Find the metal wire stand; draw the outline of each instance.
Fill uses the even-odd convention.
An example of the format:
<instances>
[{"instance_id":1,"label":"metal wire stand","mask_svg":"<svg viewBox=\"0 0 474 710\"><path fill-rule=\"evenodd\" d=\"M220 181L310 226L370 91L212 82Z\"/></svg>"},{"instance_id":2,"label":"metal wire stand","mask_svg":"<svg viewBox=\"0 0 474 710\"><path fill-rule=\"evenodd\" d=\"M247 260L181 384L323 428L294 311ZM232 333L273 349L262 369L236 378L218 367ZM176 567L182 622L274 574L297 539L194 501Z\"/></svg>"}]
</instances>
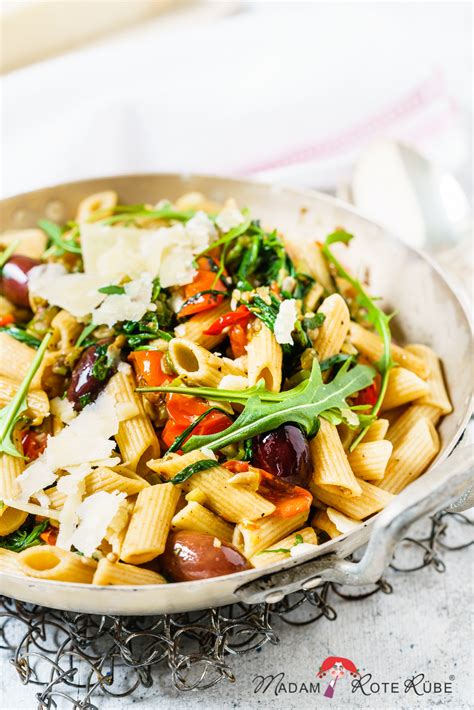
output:
<instances>
[{"instance_id":1,"label":"metal wire stand","mask_svg":"<svg viewBox=\"0 0 474 710\"><path fill-rule=\"evenodd\" d=\"M24 684L37 685L40 689L36 695L39 710L69 707L73 710L98 710L102 694L118 698L130 697L139 689L152 687L158 666L167 668L173 685L180 691L205 690L224 680L233 682L232 657L260 649L267 643L277 644L280 640L274 628L282 624L301 625L313 624L323 617L331 621L337 618L336 606L343 601L359 601L378 593L391 594L393 585L383 578L370 588L356 591L327 582L315 591L296 593L273 605L263 604L251 606L240 604L199 612L147 617L96 616L59 611L27 604L4 597L0 598L0 647L12 653L11 662ZM465 538L472 533L473 522L464 514L442 511L425 521L429 531L416 538L408 536L400 543L390 566L394 572L412 573L429 566L441 574L447 568L440 556L447 551L465 549L474 542Z\"/></svg>"}]
</instances>

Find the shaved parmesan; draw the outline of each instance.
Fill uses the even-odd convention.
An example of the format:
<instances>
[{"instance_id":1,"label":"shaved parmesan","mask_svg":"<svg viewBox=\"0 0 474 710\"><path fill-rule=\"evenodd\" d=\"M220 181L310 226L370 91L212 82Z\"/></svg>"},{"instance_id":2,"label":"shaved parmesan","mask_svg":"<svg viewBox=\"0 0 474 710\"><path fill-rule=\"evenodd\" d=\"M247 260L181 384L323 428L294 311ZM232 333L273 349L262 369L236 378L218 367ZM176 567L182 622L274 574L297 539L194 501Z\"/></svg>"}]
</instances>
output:
<instances>
[{"instance_id":1,"label":"shaved parmesan","mask_svg":"<svg viewBox=\"0 0 474 710\"><path fill-rule=\"evenodd\" d=\"M245 390L248 386L248 381L247 377L238 375L225 375L221 380L218 385L218 389Z\"/></svg>"},{"instance_id":2,"label":"shaved parmesan","mask_svg":"<svg viewBox=\"0 0 474 710\"><path fill-rule=\"evenodd\" d=\"M213 223L204 211L198 211L186 224L185 228L191 242L191 247L194 253L199 253L205 250L217 237L217 231Z\"/></svg>"},{"instance_id":3,"label":"shaved parmesan","mask_svg":"<svg viewBox=\"0 0 474 710\"><path fill-rule=\"evenodd\" d=\"M215 221L220 230L225 233L245 222L245 218L241 212L237 207L235 201L229 200L224 208L217 216Z\"/></svg>"},{"instance_id":4,"label":"shaved parmesan","mask_svg":"<svg viewBox=\"0 0 474 710\"><path fill-rule=\"evenodd\" d=\"M87 498L78 506L77 513L79 520L79 524L72 535L70 539L72 545L86 556L90 557L99 545L106 534L108 528L119 509L120 504L126 497L126 493L110 493L103 491L98 491Z\"/></svg>"},{"instance_id":5,"label":"shaved parmesan","mask_svg":"<svg viewBox=\"0 0 474 710\"><path fill-rule=\"evenodd\" d=\"M334 509L329 506L326 511L329 519L335 526L340 533L344 534L350 532L354 529L360 525L360 521L357 521Z\"/></svg>"},{"instance_id":6,"label":"shaved parmesan","mask_svg":"<svg viewBox=\"0 0 474 710\"><path fill-rule=\"evenodd\" d=\"M295 545L290 548L290 556L294 558L297 557L302 556L310 552L313 552L318 549L318 545L303 542Z\"/></svg>"},{"instance_id":7,"label":"shaved parmesan","mask_svg":"<svg viewBox=\"0 0 474 710\"><path fill-rule=\"evenodd\" d=\"M291 334L294 328L298 315L295 299L288 299L283 301L280 305L279 311L276 318L274 326L274 334L276 339L279 344L293 344L293 339Z\"/></svg>"},{"instance_id":8,"label":"shaved parmesan","mask_svg":"<svg viewBox=\"0 0 474 710\"><path fill-rule=\"evenodd\" d=\"M53 483L57 478L56 470L87 463L92 464L98 461L109 458L115 446L115 441L109 439L118 432L119 423L114 404L114 398L103 392L94 403L88 406L66 427L54 437L48 436L46 449L35 462L26 467L24 471L16 480L20 487L20 499L27 500L31 495Z\"/></svg>"},{"instance_id":9,"label":"shaved parmesan","mask_svg":"<svg viewBox=\"0 0 474 710\"><path fill-rule=\"evenodd\" d=\"M28 273L28 284L30 293L47 301L52 305L65 309L78 318L83 318L99 305L105 297L104 294L99 293L98 289L107 284L107 279L97 274L73 273L68 273L61 264L45 264L32 268Z\"/></svg>"},{"instance_id":10,"label":"shaved parmesan","mask_svg":"<svg viewBox=\"0 0 474 710\"><path fill-rule=\"evenodd\" d=\"M62 423L69 424L77 416L77 412L74 410L73 403L66 398L56 397L50 400L50 410L53 415L59 418Z\"/></svg>"},{"instance_id":11,"label":"shaved parmesan","mask_svg":"<svg viewBox=\"0 0 474 710\"><path fill-rule=\"evenodd\" d=\"M112 327L116 322L128 320L133 321L139 321L147 312L156 310L156 305L151 302L151 298L153 289L153 279L149 273L143 273L136 279L124 284L124 293L108 295L98 308L92 312L92 320L95 325L105 325Z\"/></svg>"},{"instance_id":12,"label":"shaved parmesan","mask_svg":"<svg viewBox=\"0 0 474 710\"><path fill-rule=\"evenodd\" d=\"M17 510L21 510L30 514L36 515L47 518L58 520L60 514L58 510L53 509L32 503L15 499L3 498L3 502L5 506L13 508Z\"/></svg>"}]
</instances>

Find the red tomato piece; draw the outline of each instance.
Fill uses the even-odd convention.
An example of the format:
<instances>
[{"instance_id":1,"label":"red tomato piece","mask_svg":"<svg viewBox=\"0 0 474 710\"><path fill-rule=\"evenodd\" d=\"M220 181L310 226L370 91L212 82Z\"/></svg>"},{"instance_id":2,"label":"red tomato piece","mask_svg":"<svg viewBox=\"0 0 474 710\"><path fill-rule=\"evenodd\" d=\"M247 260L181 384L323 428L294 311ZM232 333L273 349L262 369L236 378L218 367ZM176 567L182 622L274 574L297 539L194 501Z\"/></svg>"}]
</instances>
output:
<instances>
[{"instance_id":1,"label":"red tomato piece","mask_svg":"<svg viewBox=\"0 0 474 710\"><path fill-rule=\"evenodd\" d=\"M171 446L179 435L201 415L205 413L210 407L208 402L199 398L182 395L174 393L166 394L166 406L169 418L162 432L162 438L167 447ZM194 429L191 435L204 435L217 433L229 427L233 420L225 414L221 412L211 411Z\"/></svg>"},{"instance_id":2,"label":"red tomato piece","mask_svg":"<svg viewBox=\"0 0 474 710\"><path fill-rule=\"evenodd\" d=\"M164 371L162 367L162 363L164 355L162 352L153 350L145 350L131 352L128 359L133 362L139 386L143 387L147 386L151 387L160 386L164 383L171 381L173 378Z\"/></svg>"},{"instance_id":3,"label":"red tomato piece","mask_svg":"<svg viewBox=\"0 0 474 710\"><path fill-rule=\"evenodd\" d=\"M261 477L258 493L275 505L276 509L273 514L278 517L285 518L291 517L300 513L309 512L313 497L311 493L305 489L287 482L262 469L258 469Z\"/></svg>"},{"instance_id":4,"label":"red tomato piece","mask_svg":"<svg viewBox=\"0 0 474 710\"><path fill-rule=\"evenodd\" d=\"M227 286L220 278L216 280L216 272L212 267L217 264L216 260L210 257L200 257L197 262L199 268L194 278L192 283L185 286L184 291L186 302L179 312L179 318L188 316L214 308L222 302L224 296L216 293L202 293L206 291L227 291Z\"/></svg>"},{"instance_id":5,"label":"red tomato piece","mask_svg":"<svg viewBox=\"0 0 474 710\"><path fill-rule=\"evenodd\" d=\"M28 430L23 433L22 438L23 454L30 460L35 460L42 454L46 447L47 441L47 434L44 432L39 432Z\"/></svg>"},{"instance_id":6,"label":"red tomato piece","mask_svg":"<svg viewBox=\"0 0 474 710\"><path fill-rule=\"evenodd\" d=\"M0 327L3 327L9 325L14 322L14 318L12 314L7 314L0 316Z\"/></svg>"},{"instance_id":7,"label":"red tomato piece","mask_svg":"<svg viewBox=\"0 0 474 710\"><path fill-rule=\"evenodd\" d=\"M207 335L217 335L223 332L224 329L230 326L234 326L237 324L246 325L251 315L251 313L245 305L241 305L234 311L230 311L217 318L215 322L203 333Z\"/></svg>"},{"instance_id":8,"label":"red tomato piece","mask_svg":"<svg viewBox=\"0 0 474 710\"><path fill-rule=\"evenodd\" d=\"M369 405L373 407L377 401L378 395L378 388L375 382L358 392L353 401L353 405Z\"/></svg>"}]
</instances>

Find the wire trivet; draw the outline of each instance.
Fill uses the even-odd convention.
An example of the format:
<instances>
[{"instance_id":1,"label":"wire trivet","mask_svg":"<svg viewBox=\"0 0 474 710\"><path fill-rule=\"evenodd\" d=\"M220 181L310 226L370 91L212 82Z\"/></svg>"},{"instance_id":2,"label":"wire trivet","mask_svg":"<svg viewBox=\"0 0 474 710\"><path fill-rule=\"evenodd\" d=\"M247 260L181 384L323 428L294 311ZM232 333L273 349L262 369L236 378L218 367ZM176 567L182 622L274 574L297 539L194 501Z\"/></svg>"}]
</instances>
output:
<instances>
[{"instance_id":1,"label":"wire trivet","mask_svg":"<svg viewBox=\"0 0 474 710\"><path fill-rule=\"evenodd\" d=\"M159 665L167 665L174 687L182 691L210 688L225 679L231 682L235 680L231 667L232 656L244 654L262 648L266 643L277 644L279 639L274 627L280 622L293 625L313 624L322 618L333 621L338 617L334 606L343 601L359 601L378 593L391 594L394 587L383 578L370 588L354 589L327 582L316 590L296 593L275 604L246 605L240 604L198 612L146 617L97 616L58 611L0 597L0 647L13 653L11 662L23 683L41 686L41 690L36 694L39 710L66 707L76 710L97 710L101 694L119 698L133 695L137 689L153 686L154 673ZM464 539L474 524L465 514L441 511L424 522L428 525L428 534L417 538L407 537L399 545L389 568L396 572L414 572L426 567L432 567L438 572L444 572L446 568L440 556L444 551L465 549L474 542Z\"/></svg>"}]
</instances>

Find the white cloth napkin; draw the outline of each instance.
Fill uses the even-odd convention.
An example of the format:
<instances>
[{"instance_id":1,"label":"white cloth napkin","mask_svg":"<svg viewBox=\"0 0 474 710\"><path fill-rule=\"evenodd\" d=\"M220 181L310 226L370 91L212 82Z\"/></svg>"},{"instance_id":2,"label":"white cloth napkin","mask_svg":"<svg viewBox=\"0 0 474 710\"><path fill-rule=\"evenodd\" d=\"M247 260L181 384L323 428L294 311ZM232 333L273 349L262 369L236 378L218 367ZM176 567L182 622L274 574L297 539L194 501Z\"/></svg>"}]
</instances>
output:
<instances>
[{"instance_id":1,"label":"white cloth napkin","mask_svg":"<svg viewBox=\"0 0 474 710\"><path fill-rule=\"evenodd\" d=\"M166 26L160 19L110 40L2 77L3 132L2 193L7 195L66 180L111 174L168 170L253 175L329 188L346 176L355 155L369 141L380 135L402 139L414 144L449 168L461 169L466 160L466 110L470 101L468 80L469 52L469 8L462 4L416 4L264 3L225 18L184 21Z\"/></svg>"}]
</instances>

